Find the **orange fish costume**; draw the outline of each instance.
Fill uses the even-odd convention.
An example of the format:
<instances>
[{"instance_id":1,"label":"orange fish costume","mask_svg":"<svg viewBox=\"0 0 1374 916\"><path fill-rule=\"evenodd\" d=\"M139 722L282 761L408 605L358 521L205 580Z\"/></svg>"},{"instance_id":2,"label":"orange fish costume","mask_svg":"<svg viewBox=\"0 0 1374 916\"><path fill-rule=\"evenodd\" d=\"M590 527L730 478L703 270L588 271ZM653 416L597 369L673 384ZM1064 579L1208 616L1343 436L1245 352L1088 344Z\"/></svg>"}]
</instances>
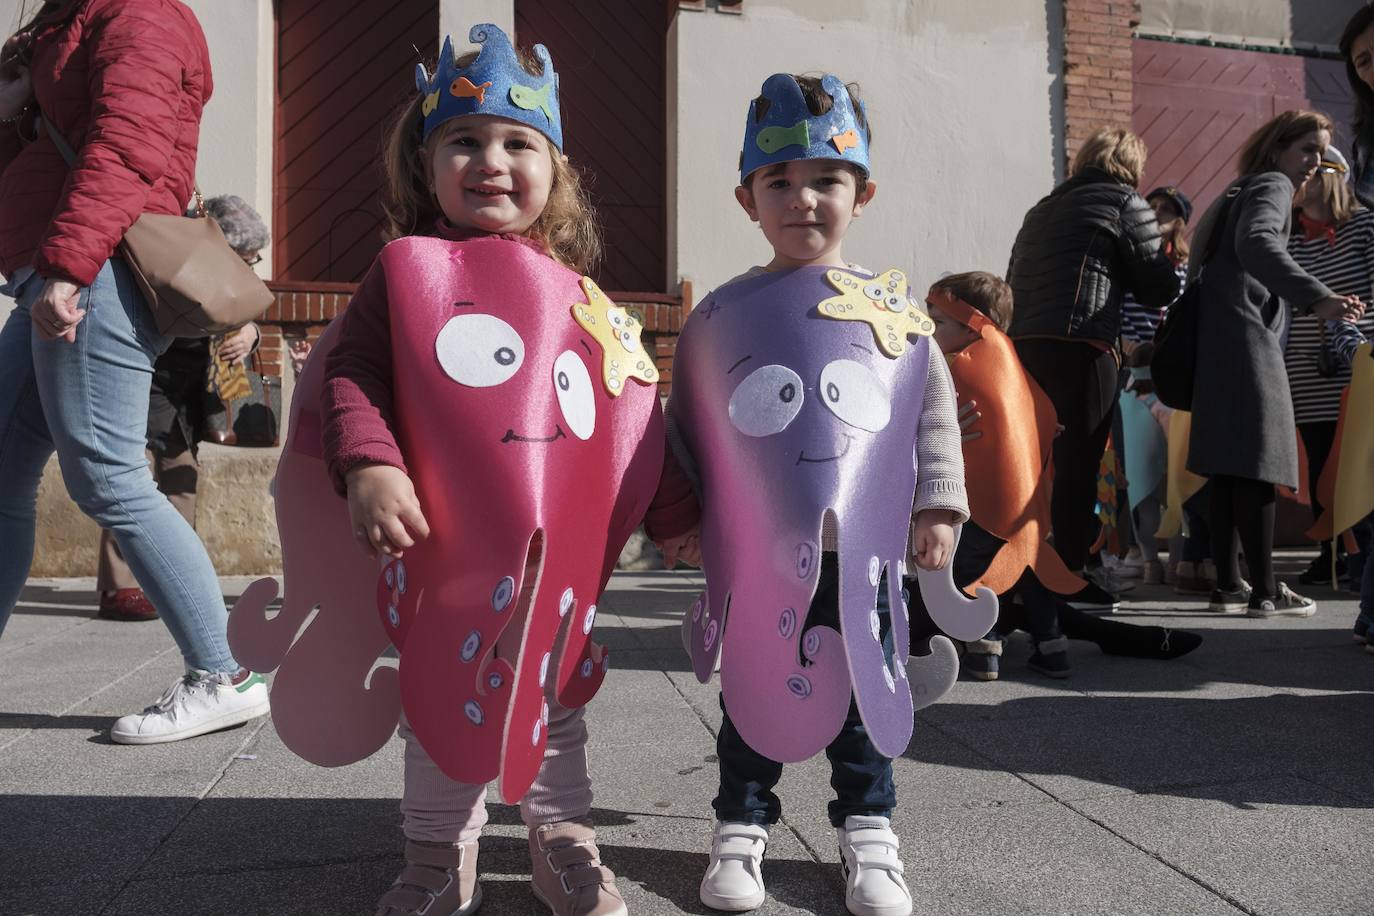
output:
<instances>
[{"instance_id":1,"label":"orange fish costume","mask_svg":"<svg viewBox=\"0 0 1374 916\"><path fill-rule=\"evenodd\" d=\"M1326 508L1307 534L1317 541L1330 540L1343 533L1374 511L1374 424L1367 419L1374 415L1374 361L1371 357L1371 343L1363 343L1353 357L1351 382L1343 394L1333 448L1318 481L1318 495ZM1347 547L1353 547L1353 538L1347 536Z\"/></svg>"},{"instance_id":2,"label":"orange fish costume","mask_svg":"<svg viewBox=\"0 0 1374 916\"><path fill-rule=\"evenodd\" d=\"M973 522L1005 542L985 572L968 589L983 585L1001 595L1012 589L1028 567L1048 590L1071 595L1084 587L1086 582L1071 572L1049 542L1052 480L1051 450L1057 427L1056 413L1047 395L1023 368L1010 339L988 317L943 289L931 289L926 301L974 331L980 338L946 358L960 404L973 400L980 406L982 436L963 443L966 481Z\"/></svg>"}]
</instances>

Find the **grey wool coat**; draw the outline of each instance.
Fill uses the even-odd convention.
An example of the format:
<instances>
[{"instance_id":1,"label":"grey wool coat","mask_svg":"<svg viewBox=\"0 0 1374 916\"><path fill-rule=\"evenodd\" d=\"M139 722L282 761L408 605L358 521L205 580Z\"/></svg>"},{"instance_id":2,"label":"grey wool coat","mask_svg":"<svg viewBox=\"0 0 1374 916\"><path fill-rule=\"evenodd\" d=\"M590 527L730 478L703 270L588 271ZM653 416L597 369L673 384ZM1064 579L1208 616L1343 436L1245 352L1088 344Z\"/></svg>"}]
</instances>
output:
<instances>
[{"instance_id":1,"label":"grey wool coat","mask_svg":"<svg viewBox=\"0 0 1374 916\"><path fill-rule=\"evenodd\" d=\"M1324 285L1301 269L1286 252L1292 221L1294 185L1280 172L1263 172L1236 181L1231 189L1244 182L1222 226L1216 225L1226 194L1211 206L1198 225L1189 266L1189 280L1197 275L1212 232L1220 232L1218 248L1206 268L1201 293L1192 424L1187 469L1202 476L1227 475L1294 487L1298 484L1296 427L1281 345L1290 304L1301 312L1332 293Z\"/></svg>"}]
</instances>

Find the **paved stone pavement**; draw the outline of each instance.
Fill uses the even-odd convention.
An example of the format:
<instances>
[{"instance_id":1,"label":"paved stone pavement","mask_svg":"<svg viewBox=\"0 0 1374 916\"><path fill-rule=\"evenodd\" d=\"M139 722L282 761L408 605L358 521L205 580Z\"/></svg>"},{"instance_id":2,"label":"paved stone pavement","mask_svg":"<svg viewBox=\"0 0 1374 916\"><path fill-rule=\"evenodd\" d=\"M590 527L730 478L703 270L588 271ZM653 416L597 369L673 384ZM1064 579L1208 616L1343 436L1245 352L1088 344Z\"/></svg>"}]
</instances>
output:
<instances>
[{"instance_id":1,"label":"paved stone pavement","mask_svg":"<svg viewBox=\"0 0 1374 916\"><path fill-rule=\"evenodd\" d=\"M1014 640L998 683L960 682L943 702L919 714L911 749L896 763L905 872L920 914L1374 914L1374 657L1351 644L1352 597L1314 589L1322 605L1314 619L1264 621L1215 616L1154 586L1119 617L1198 631L1207 641L1192 655L1171 663L1109 658L1087 643L1073 643L1075 676L1058 683L1026 671L1027 643ZM400 745L394 740L372 759L334 771L313 767L285 750L268 720L178 744L139 748L113 746L103 735L110 718L150 703L179 672L179 658L163 626L93 621L91 580L32 580L0 644L0 914L232 914L365 914L399 869ZM679 644L678 615L701 585L695 574L618 574L602 602L598 631L613 650L613 670L592 708L590 746L601 848L635 914L707 913L695 895L710 840L716 689L695 682ZM781 788L785 819L774 831L764 871L771 897L760 913L844 913L834 836L824 816L829 776L823 760L788 767ZM488 914L538 914L528 889L526 840L516 810L495 802L480 856ZM249 580L225 580L226 594L236 595Z\"/></svg>"}]
</instances>

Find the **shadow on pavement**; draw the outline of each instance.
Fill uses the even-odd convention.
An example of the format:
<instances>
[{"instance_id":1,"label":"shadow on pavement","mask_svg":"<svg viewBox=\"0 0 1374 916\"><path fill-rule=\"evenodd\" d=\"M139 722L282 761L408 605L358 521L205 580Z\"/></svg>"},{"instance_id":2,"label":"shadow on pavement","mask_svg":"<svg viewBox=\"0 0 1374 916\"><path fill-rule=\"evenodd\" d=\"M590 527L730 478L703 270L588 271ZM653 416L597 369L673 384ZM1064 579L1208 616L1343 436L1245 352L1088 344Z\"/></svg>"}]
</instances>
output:
<instances>
[{"instance_id":1,"label":"shadow on pavement","mask_svg":"<svg viewBox=\"0 0 1374 916\"><path fill-rule=\"evenodd\" d=\"M330 914L367 912L403 866L398 804L395 798L206 798L14 795L0 798L0 824L23 825L24 842L14 844L0 860L0 913L138 913L147 916L193 912L236 914ZM663 832L663 819L608 809L593 809L603 860L617 873L622 891L643 905L651 898L684 913L711 914L697 899L698 883L709 859L706 853L620 844L616 837ZM528 848L523 836L490 835L481 840L479 866L484 892L483 912L498 914L546 914L530 893ZM768 859L764 870L776 901L821 916L843 913L838 870L808 860ZM514 806L490 805L491 827L520 827L519 811Z\"/></svg>"}]
</instances>

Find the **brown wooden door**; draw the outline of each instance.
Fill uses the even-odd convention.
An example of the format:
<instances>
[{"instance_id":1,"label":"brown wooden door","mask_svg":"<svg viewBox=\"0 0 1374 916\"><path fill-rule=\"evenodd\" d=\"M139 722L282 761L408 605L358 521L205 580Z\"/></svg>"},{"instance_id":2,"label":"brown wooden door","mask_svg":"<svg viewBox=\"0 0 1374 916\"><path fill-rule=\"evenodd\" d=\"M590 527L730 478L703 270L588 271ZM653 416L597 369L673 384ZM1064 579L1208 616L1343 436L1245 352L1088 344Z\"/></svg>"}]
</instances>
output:
<instances>
[{"instance_id":1,"label":"brown wooden door","mask_svg":"<svg viewBox=\"0 0 1374 916\"><path fill-rule=\"evenodd\" d=\"M516 39L521 45L546 44L560 77L566 154L589 177L589 189L605 228L606 258L597 280L606 289L667 293L666 260L666 33L669 17L665 4L635 0L515 0Z\"/></svg>"},{"instance_id":2,"label":"brown wooden door","mask_svg":"<svg viewBox=\"0 0 1374 916\"><path fill-rule=\"evenodd\" d=\"M438 54L438 3L434 0L348 0L325 4L317 0L277 0L277 79L273 249L275 278L294 281L359 281L381 246L383 170L380 161L386 130L398 107L415 93L413 71L419 55L430 61Z\"/></svg>"},{"instance_id":3,"label":"brown wooden door","mask_svg":"<svg viewBox=\"0 0 1374 916\"><path fill-rule=\"evenodd\" d=\"M1336 142L1347 154L1354 103L1341 61L1211 47L1137 38L1133 43L1133 128L1147 144L1148 155L1142 192L1161 185L1176 185L1192 198L1198 215L1219 195L1236 175L1236 156L1248 135L1274 115L1291 108L1316 108L1335 118L1339 126Z\"/></svg>"}]
</instances>

